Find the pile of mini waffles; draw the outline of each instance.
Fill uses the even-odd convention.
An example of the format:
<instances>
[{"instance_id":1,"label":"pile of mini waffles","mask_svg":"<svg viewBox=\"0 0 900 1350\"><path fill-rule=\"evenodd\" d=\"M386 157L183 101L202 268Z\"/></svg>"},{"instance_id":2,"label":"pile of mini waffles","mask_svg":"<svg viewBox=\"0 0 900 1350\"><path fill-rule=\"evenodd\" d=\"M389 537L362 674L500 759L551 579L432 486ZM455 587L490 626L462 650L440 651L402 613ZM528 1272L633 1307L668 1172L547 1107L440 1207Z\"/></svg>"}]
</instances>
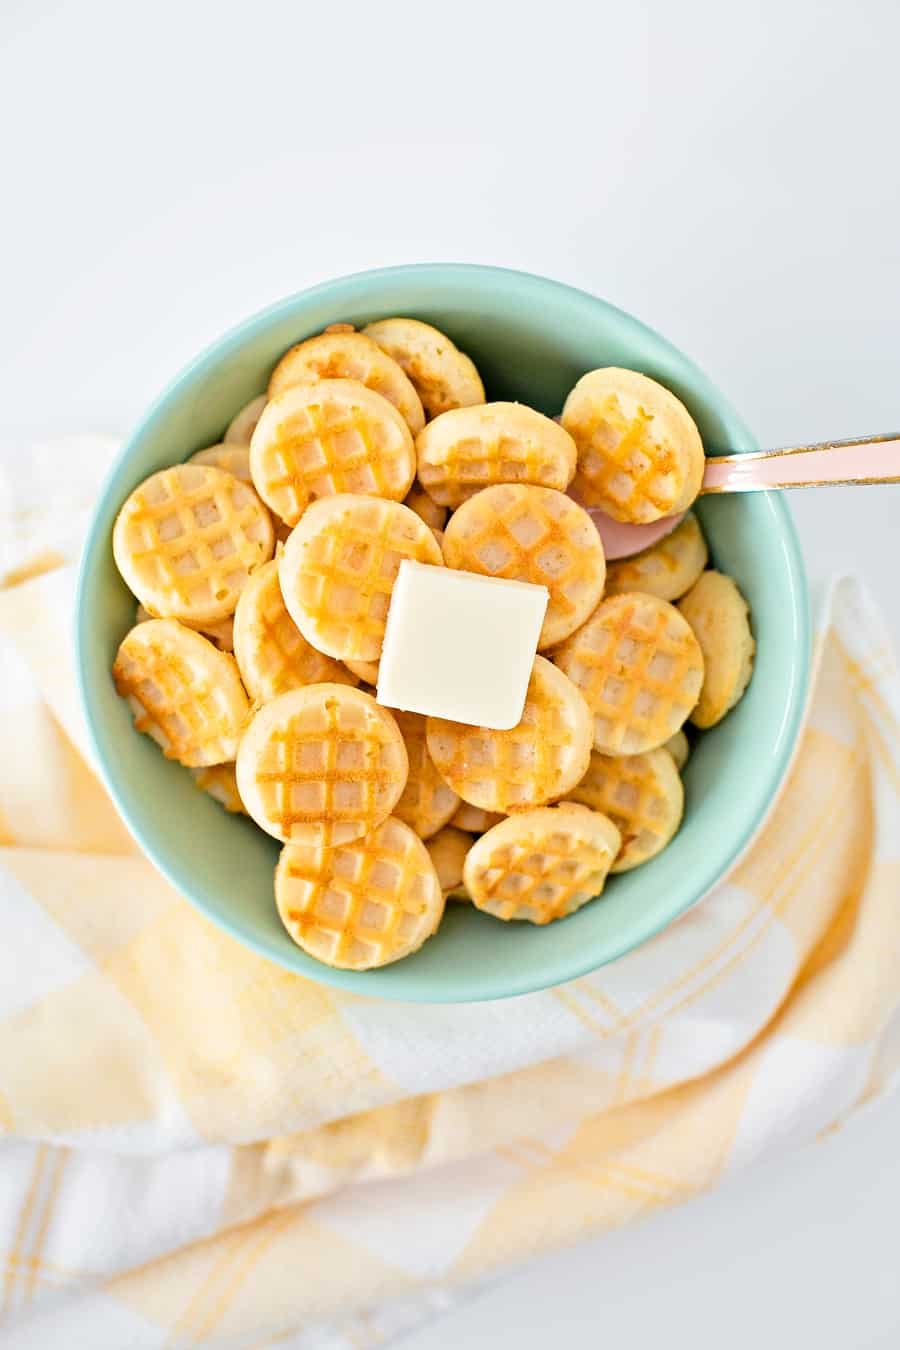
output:
<instances>
[{"instance_id":1,"label":"pile of mini waffles","mask_svg":"<svg viewBox=\"0 0 900 1350\"><path fill-rule=\"evenodd\" d=\"M220 442L146 478L122 504L112 536L116 566L138 602L134 625L118 647L112 677L136 724L228 811L243 813L283 845L274 875L274 904L291 939L316 960L353 971L382 966L414 953L439 928L448 898L500 919L546 924L597 900L609 873L627 872L660 854L680 826L685 798L680 774L691 747L683 726L712 728L736 705L751 678L754 650L747 606L733 579L708 567L707 545L691 506L701 487L705 450L684 404L658 382L633 371L607 367L586 373L571 390L559 419L514 402L487 402L478 370L447 336L415 318L386 318L359 331L341 322L289 349L274 368L266 392L238 411ZM393 705L380 663L398 577L411 567L426 579L465 573L499 615L512 591L537 587L541 608L526 656L518 720L501 729ZM608 564L589 508L638 525L681 514L681 522L651 548ZM480 675L478 650L468 653L476 707Z\"/></svg>"}]
</instances>

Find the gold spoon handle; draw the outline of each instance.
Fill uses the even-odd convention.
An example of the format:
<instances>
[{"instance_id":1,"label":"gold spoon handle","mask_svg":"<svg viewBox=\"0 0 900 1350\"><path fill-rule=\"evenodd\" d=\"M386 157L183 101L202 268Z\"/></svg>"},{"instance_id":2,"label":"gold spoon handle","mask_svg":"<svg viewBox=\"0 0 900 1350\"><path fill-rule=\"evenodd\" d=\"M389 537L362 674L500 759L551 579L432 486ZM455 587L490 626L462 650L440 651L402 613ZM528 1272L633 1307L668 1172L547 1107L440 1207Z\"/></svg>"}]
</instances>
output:
<instances>
[{"instance_id":1,"label":"gold spoon handle","mask_svg":"<svg viewBox=\"0 0 900 1350\"><path fill-rule=\"evenodd\" d=\"M701 494L852 484L900 483L900 432L796 447L707 458Z\"/></svg>"}]
</instances>

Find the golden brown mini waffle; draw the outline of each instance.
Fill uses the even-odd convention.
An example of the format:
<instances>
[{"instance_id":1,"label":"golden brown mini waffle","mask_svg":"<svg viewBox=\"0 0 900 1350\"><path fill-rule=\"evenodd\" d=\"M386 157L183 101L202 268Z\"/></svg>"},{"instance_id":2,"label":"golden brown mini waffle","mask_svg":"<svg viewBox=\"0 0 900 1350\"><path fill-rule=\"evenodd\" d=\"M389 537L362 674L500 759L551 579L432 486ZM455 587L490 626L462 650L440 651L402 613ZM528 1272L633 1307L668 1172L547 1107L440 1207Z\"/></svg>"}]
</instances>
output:
<instances>
[{"instance_id":1,"label":"golden brown mini waffle","mask_svg":"<svg viewBox=\"0 0 900 1350\"><path fill-rule=\"evenodd\" d=\"M668 751L672 757L679 774L689 759L691 746L684 729L677 732L666 742L662 748Z\"/></svg>"},{"instance_id":2,"label":"golden brown mini waffle","mask_svg":"<svg viewBox=\"0 0 900 1350\"><path fill-rule=\"evenodd\" d=\"M134 715L136 729L152 737L161 747L165 755L191 768L233 761L249 715L249 704L233 657L217 650L209 640L174 620L151 619L135 626L121 642L112 668L117 694L126 699Z\"/></svg>"},{"instance_id":3,"label":"golden brown mini waffle","mask_svg":"<svg viewBox=\"0 0 900 1350\"><path fill-rule=\"evenodd\" d=\"M665 748L631 756L606 756L593 753L587 773L571 794L570 800L590 807L610 818L621 834L621 849L611 869L614 873L627 871L647 861L661 851L675 834L681 822L684 804L683 785L671 754Z\"/></svg>"},{"instance_id":4,"label":"golden brown mini waffle","mask_svg":"<svg viewBox=\"0 0 900 1350\"><path fill-rule=\"evenodd\" d=\"M367 326L363 332L371 338L401 366L415 387L428 417L433 418L451 409L485 403L485 394L483 384L474 363L442 332L418 320L398 317L378 321Z\"/></svg>"},{"instance_id":5,"label":"golden brown mini waffle","mask_svg":"<svg viewBox=\"0 0 900 1350\"><path fill-rule=\"evenodd\" d=\"M346 843L375 829L392 811L405 787L408 770L407 753L395 718L367 694L346 685L316 683L281 695L257 711L243 737L237 757L237 787L248 812L262 829L281 841L326 846Z\"/></svg>"},{"instance_id":6,"label":"golden brown mini waffle","mask_svg":"<svg viewBox=\"0 0 900 1350\"><path fill-rule=\"evenodd\" d=\"M578 465L572 485L573 493L585 506L598 507L617 520L644 524L688 509L700 491L705 465L704 450L698 429L684 405L665 387L637 372L611 367L589 372L579 380L567 398L562 415L562 425L570 432L578 448Z\"/></svg>"},{"instance_id":7,"label":"golden brown mini waffle","mask_svg":"<svg viewBox=\"0 0 900 1350\"><path fill-rule=\"evenodd\" d=\"M705 568L708 560L708 551L699 523L693 513L689 513L675 530L655 545L632 557L610 563L607 570L606 593L610 595L633 591L648 593L670 602L675 601L693 586Z\"/></svg>"},{"instance_id":8,"label":"golden brown mini waffle","mask_svg":"<svg viewBox=\"0 0 900 1350\"><path fill-rule=\"evenodd\" d=\"M426 492L439 504L455 508L479 490L500 483L533 484L564 491L574 475L577 447L568 432L555 422L523 404L496 402L448 411L427 425L416 440L419 479Z\"/></svg>"},{"instance_id":9,"label":"golden brown mini waffle","mask_svg":"<svg viewBox=\"0 0 900 1350\"><path fill-rule=\"evenodd\" d=\"M221 443L198 451L189 457L188 463L207 464L229 473L245 483L252 484L249 457L249 444L231 444Z\"/></svg>"},{"instance_id":10,"label":"golden brown mini waffle","mask_svg":"<svg viewBox=\"0 0 900 1350\"><path fill-rule=\"evenodd\" d=\"M604 754L631 755L661 746L680 728L696 704L703 680L703 657L698 643L686 621L673 606L650 595L630 593L603 600L589 620L554 651L553 659L583 693L594 717L594 748Z\"/></svg>"},{"instance_id":11,"label":"golden brown mini waffle","mask_svg":"<svg viewBox=\"0 0 900 1350\"><path fill-rule=\"evenodd\" d=\"M269 382L268 399L274 399L296 385L324 380L349 379L362 384L390 402L399 412L414 436L424 425L425 419L421 401L411 382L400 366L368 336L334 325L330 331L309 339L291 348L276 365Z\"/></svg>"},{"instance_id":12,"label":"golden brown mini waffle","mask_svg":"<svg viewBox=\"0 0 900 1350\"><path fill-rule=\"evenodd\" d=\"M286 609L278 580L278 563L273 559L257 571L242 592L234 618L234 637L235 655L245 687L256 702L263 704L292 689L316 683L356 684L358 680L339 662L322 654L310 645L298 630Z\"/></svg>"},{"instance_id":13,"label":"golden brown mini waffle","mask_svg":"<svg viewBox=\"0 0 900 1350\"><path fill-rule=\"evenodd\" d=\"M428 840L426 847L434 865L443 893L447 896L462 886L463 869L467 854L474 841L473 836L451 826L446 826Z\"/></svg>"},{"instance_id":14,"label":"golden brown mini waffle","mask_svg":"<svg viewBox=\"0 0 900 1350\"><path fill-rule=\"evenodd\" d=\"M444 909L444 899L435 869L422 841L402 822L391 816L363 838L334 847L290 844L283 849L275 873L275 894L278 912L291 938L313 958L340 969L363 970L386 965L414 953L438 928Z\"/></svg>"},{"instance_id":15,"label":"golden brown mini waffle","mask_svg":"<svg viewBox=\"0 0 900 1350\"><path fill-rule=\"evenodd\" d=\"M449 512L447 507L438 505L421 486L414 485L403 502L435 531L442 531L446 524Z\"/></svg>"},{"instance_id":16,"label":"golden brown mini waffle","mask_svg":"<svg viewBox=\"0 0 900 1350\"><path fill-rule=\"evenodd\" d=\"M493 827L472 846L465 863L463 877L465 887L475 907L502 920L527 920L539 926L569 915L602 893L608 871L620 848L620 833L606 815L563 803L560 807L539 808L510 818Z\"/></svg>"},{"instance_id":17,"label":"golden brown mini waffle","mask_svg":"<svg viewBox=\"0 0 900 1350\"><path fill-rule=\"evenodd\" d=\"M207 465L180 464L151 475L130 494L117 516L113 533L113 550L116 564L127 585L150 612L198 627L218 623L233 613L240 593L253 571L272 556L274 545L271 517L252 488L223 471Z\"/></svg>"},{"instance_id":18,"label":"golden brown mini waffle","mask_svg":"<svg viewBox=\"0 0 900 1350\"><path fill-rule=\"evenodd\" d=\"M379 663L374 661L357 661L351 660L343 662L349 672L361 682L374 688L377 684L379 671Z\"/></svg>"},{"instance_id":19,"label":"golden brown mini waffle","mask_svg":"<svg viewBox=\"0 0 900 1350\"><path fill-rule=\"evenodd\" d=\"M191 769L190 771L198 787L222 805L230 814L247 814L237 789L235 767L233 761L212 766Z\"/></svg>"},{"instance_id":20,"label":"golden brown mini waffle","mask_svg":"<svg viewBox=\"0 0 900 1350\"><path fill-rule=\"evenodd\" d=\"M426 740L426 718L418 714L395 710L394 714L406 746L409 763L409 775L402 795L392 813L407 824L424 840L428 840L448 823L460 804L460 799L439 774L428 752Z\"/></svg>"},{"instance_id":21,"label":"golden brown mini waffle","mask_svg":"<svg viewBox=\"0 0 900 1350\"><path fill-rule=\"evenodd\" d=\"M705 672L700 698L690 718L695 726L704 729L714 726L734 707L743 695L751 679L755 652L755 643L751 630L747 603L734 581L716 570L704 573L679 604L678 608L693 630L703 652Z\"/></svg>"},{"instance_id":22,"label":"golden brown mini waffle","mask_svg":"<svg viewBox=\"0 0 900 1350\"><path fill-rule=\"evenodd\" d=\"M239 410L226 429L223 439L225 443L249 446L253 433L267 401L267 396L263 394L251 400Z\"/></svg>"},{"instance_id":23,"label":"golden brown mini waffle","mask_svg":"<svg viewBox=\"0 0 900 1350\"><path fill-rule=\"evenodd\" d=\"M294 526L311 500L341 493L360 493L400 501L407 495L415 474L415 449L409 428L394 406L380 395L353 380L326 380L290 388L268 403L254 432L250 450L251 474L259 495L279 518Z\"/></svg>"},{"instance_id":24,"label":"golden brown mini waffle","mask_svg":"<svg viewBox=\"0 0 900 1350\"><path fill-rule=\"evenodd\" d=\"M500 813L489 812L463 801L449 823L454 827L473 834L482 834L505 817Z\"/></svg>"},{"instance_id":25,"label":"golden brown mini waffle","mask_svg":"<svg viewBox=\"0 0 900 1350\"><path fill-rule=\"evenodd\" d=\"M406 558L427 564L442 565L442 553L429 527L402 503L348 494L326 498L312 504L290 536L279 559L280 585L289 614L308 641L322 652L342 660L376 662L380 658L386 620L392 590L401 561Z\"/></svg>"},{"instance_id":26,"label":"golden brown mini waffle","mask_svg":"<svg viewBox=\"0 0 900 1350\"><path fill-rule=\"evenodd\" d=\"M210 640L222 651L232 653L234 648L233 631L233 618L229 617L217 624L210 624L194 630L201 633ZM139 603L135 611L135 624L147 621L156 617L143 605ZM187 623L186 627L194 627Z\"/></svg>"},{"instance_id":27,"label":"golden brown mini waffle","mask_svg":"<svg viewBox=\"0 0 900 1350\"><path fill-rule=\"evenodd\" d=\"M605 573L604 551L597 529L585 510L561 492L539 486L504 484L484 489L467 500L453 514L444 532L443 551L447 567L545 586L550 596L538 646L540 651L565 639L589 617L603 596Z\"/></svg>"},{"instance_id":28,"label":"golden brown mini waffle","mask_svg":"<svg viewBox=\"0 0 900 1350\"><path fill-rule=\"evenodd\" d=\"M565 795L576 785L588 767L591 745L591 716L583 697L569 679L540 655L535 660L522 719L512 730L498 731L431 717L427 723L427 747L440 774L462 800L487 811L504 813L521 812Z\"/></svg>"}]
</instances>

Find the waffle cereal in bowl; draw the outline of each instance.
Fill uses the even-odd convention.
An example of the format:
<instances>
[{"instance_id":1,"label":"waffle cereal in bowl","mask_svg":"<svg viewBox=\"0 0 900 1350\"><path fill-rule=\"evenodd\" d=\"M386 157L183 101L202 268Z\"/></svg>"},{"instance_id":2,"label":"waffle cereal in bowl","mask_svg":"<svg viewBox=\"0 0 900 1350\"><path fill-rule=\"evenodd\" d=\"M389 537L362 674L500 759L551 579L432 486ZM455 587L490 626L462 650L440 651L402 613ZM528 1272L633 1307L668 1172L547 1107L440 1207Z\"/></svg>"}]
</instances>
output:
<instances>
[{"instance_id":1,"label":"waffle cereal in bowl","mask_svg":"<svg viewBox=\"0 0 900 1350\"><path fill-rule=\"evenodd\" d=\"M306 639L320 651L341 660L376 662L380 656L394 581L403 558L442 567L443 557L433 534L421 518L400 503L370 496L339 494L312 504L289 538L279 561L279 578L287 610Z\"/></svg>"},{"instance_id":2,"label":"waffle cereal in bowl","mask_svg":"<svg viewBox=\"0 0 900 1350\"><path fill-rule=\"evenodd\" d=\"M699 699L704 677L704 656L689 624L673 606L650 595L633 592L604 599L587 622L553 652L556 664L583 693L593 717L595 749L608 754L634 755L657 747L671 738L684 724Z\"/></svg>"},{"instance_id":3,"label":"waffle cereal in bowl","mask_svg":"<svg viewBox=\"0 0 900 1350\"><path fill-rule=\"evenodd\" d=\"M116 520L113 536L113 553L122 578L148 611L159 617L174 618L195 626L220 622L233 614L240 592L254 570L272 557L275 542L271 518L252 488L220 469L207 465L181 464L152 475L129 495Z\"/></svg>"},{"instance_id":4,"label":"waffle cereal in bowl","mask_svg":"<svg viewBox=\"0 0 900 1350\"><path fill-rule=\"evenodd\" d=\"M519 580L546 587L549 600L538 646L541 650L559 643L587 621L604 594L605 562L601 540L588 514L561 491L530 485L502 484L484 489L466 500L454 513L443 534L443 555L448 567Z\"/></svg>"},{"instance_id":5,"label":"waffle cereal in bowl","mask_svg":"<svg viewBox=\"0 0 900 1350\"><path fill-rule=\"evenodd\" d=\"M512 817L493 827L474 844L466 859L462 881L475 907L504 921L525 920L540 926L568 915L600 895L621 843L618 828L603 814L573 805L535 809Z\"/></svg>"},{"instance_id":6,"label":"waffle cereal in bowl","mask_svg":"<svg viewBox=\"0 0 900 1350\"><path fill-rule=\"evenodd\" d=\"M522 404L499 402L449 410L430 422L415 440L420 484L437 504L454 508L481 489L500 483L531 483L564 491L574 477L577 453L575 443L565 429L551 419Z\"/></svg>"},{"instance_id":7,"label":"waffle cereal in bowl","mask_svg":"<svg viewBox=\"0 0 900 1350\"><path fill-rule=\"evenodd\" d=\"M384 820L397 805L408 778L408 758L402 735L393 714L364 692L346 685L308 685L279 696L256 711L242 738L237 757L237 787L248 812L262 829L283 842L344 843L367 834Z\"/></svg>"},{"instance_id":8,"label":"waffle cereal in bowl","mask_svg":"<svg viewBox=\"0 0 900 1350\"><path fill-rule=\"evenodd\" d=\"M267 397L270 401L295 385L335 379L347 379L360 383L392 404L403 418L414 436L425 425L425 416L418 393L400 365L370 336L352 331L332 330L305 341L290 349L277 365L270 378Z\"/></svg>"},{"instance_id":9,"label":"waffle cereal in bowl","mask_svg":"<svg viewBox=\"0 0 900 1350\"><path fill-rule=\"evenodd\" d=\"M400 365L413 384L429 420L455 408L485 403L485 393L481 378L472 360L455 346L446 335L430 325L414 319L392 318L370 324L362 331Z\"/></svg>"},{"instance_id":10,"label":"waffle cereal in bowl","mask_svg":"<svg viewBox=\"0 0 900 1350\"><path fill-rule=\"evenodd\" d=\"M367 494L401 501L410 489L415 475L415 452L411 434L404 419L387 399L357 381L335 379L289 387L269 402L260 417L250 445L250 471L257 491L275 515L291 527L297 523L311 501L341 493Z\"/></svg>"},{"instance_id":11,"label":"waffle cereal in bowl","mask_svg":"<svg viewBox=\"0 0 900 1350\"><path fill-rule=\"evenodd\" d=\"M566 399L561 421L577 445L577 466L572 487L576 497L586 506L599 507L615 519L636 524L647 523L688 509L700 491L705 461L703 443L693 419L677 397L654 380L637 372L612 367L591 371L580 379Z\"/></svg>"},{"instance_id":12,"label":"waffle cereal in bowl","mask_svg":"<svg viewBox=\"0 0 900 1350\"><path fill-rule=\"evenodd\" d=\"M280 916L294 941L316 959L343 969L363 970L390 964L415 952L440 926L445 901L435 867L421 839L402 821L390 816L376 828L352 842L327 847L321 844L285 845L275 873L275 897Z\"/></svg>"},{"instance_id":13,"label":"waffle cereal in bowl","mask_svg":"<svg viewBox=\"0 0 900 1350\"><path fill-rule=\"evenodd\" d=\"M459 921L545 924L563 921L662 852L678 830L685 810L686 722L701 730L726 717L750 682L755 647L746 603L732 578L710 568L708 546L694 512L649 550L607 564L602 538L587 509L601 507L621 521L647 522L690 507L699 487L704 447L681 400L641 372L603 367L578 378L557 421L525 402L487 401L479 370L449 336L417 318L385 315L358 331L338 315L325 331L297 342L274 364L265 393L234 407L215 444L188 447L126 495L113 531L113 557L139 608L114 657L113 680L139 731L152 738L244 830L259 829L282 845L268 903L293 942L316 961L343 971L371 971L411 957L441 928L446 899L470 900Z\"/></svg>"}]
</instances>

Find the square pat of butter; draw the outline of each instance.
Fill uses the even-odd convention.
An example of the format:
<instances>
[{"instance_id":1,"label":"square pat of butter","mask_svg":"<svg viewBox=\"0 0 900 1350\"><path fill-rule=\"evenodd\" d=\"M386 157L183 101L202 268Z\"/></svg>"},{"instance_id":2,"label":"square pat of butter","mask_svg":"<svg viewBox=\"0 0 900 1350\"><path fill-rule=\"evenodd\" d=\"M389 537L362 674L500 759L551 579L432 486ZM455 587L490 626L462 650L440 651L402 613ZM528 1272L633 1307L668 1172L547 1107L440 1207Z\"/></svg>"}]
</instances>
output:
<instances>
[{"instance_id":1,"label":"square pat of butter","mask_svg":"<svg viewBox=\"0 0 900 1350\"><path fill-rule=\"evenodd\" d=\"M548 599L547 587L403 560L393 588L379 670L377 698L385 706L498 730L512 729L521 718Z\"/></svg>"}]
</instances>

